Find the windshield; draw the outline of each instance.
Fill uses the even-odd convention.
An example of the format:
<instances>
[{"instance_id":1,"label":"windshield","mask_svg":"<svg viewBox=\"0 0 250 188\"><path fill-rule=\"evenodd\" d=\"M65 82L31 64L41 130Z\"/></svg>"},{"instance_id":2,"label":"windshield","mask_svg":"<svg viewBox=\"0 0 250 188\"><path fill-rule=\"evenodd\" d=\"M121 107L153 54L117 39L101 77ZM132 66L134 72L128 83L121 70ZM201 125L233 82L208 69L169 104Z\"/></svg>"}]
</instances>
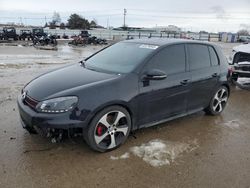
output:
<instances>
[{"instance_id":1,"label":"windshield","mask_svg":"<svg viewBox=\"0 0 250 188\"><path fill-rule=\"evenodd\" d=\"M99 71L109 72L120 73L128 73L135 69L137 65L138 65L151 53L156 49L159 47L154 45L149 45L134 43L130 43L122 42L113 45L107 48L88 59L87 60L85 64L86 68L93 69Z\"/></svg>"}]
</instances>

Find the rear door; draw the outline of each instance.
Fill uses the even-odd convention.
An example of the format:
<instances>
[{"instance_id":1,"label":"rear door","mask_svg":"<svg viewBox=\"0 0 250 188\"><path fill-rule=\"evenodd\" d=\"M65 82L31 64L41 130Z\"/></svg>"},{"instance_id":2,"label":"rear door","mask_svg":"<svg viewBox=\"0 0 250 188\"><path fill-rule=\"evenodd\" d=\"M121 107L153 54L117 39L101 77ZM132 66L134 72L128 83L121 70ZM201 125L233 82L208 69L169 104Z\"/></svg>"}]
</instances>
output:
<instances>
[{"instance_id":1,"label":"rear door","mask_svg":"<svg viewBox=\"0 0 250 188\"><path fill-rule=\"evenodd\" d=\"M188 96L188 110L195 110L202 109L208 106L211 97L217 85L219 79L220 71L218 58L216 53L212 46L210 46L203 44L187 44L187 51L189 68L191 75L191 88L190 92Z\"/></svg>"},{"instance_id":2,"label":"rear door","mask_svg":"<svg viewBox=\"0 0 250 188\"><path fill-rule=\"evenodd\" d=\"M167 74L167 78L163 80L157 80L143 81L142 78L139 82L140 96L138 101L139 111L139 124L144 124L155 121L159 121L166 118L182 113L185 113L187 109L187 94L189 90L190 73L186 71L186 63L185 44L175 44L177 45L172 45L165 48L160 51L154 56L149 61L143 70L141 77L143 77L143 74L149 70L156 69L163 71Z\"/></svg>"}]
</instances>

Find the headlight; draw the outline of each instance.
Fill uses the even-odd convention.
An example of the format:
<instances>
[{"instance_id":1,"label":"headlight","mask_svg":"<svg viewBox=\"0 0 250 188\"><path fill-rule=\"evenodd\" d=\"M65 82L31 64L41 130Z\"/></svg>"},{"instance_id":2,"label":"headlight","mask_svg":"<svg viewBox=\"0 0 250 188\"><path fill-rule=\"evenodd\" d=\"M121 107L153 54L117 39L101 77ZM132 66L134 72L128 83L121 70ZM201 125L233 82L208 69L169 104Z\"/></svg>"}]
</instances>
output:
<instances>
[{"instance_id":1,"label":"headlight","mask_svg":"<svg viewBox=\"0 0 250 188\"><path fill-rule=\"evenodd\" d=\"M68 111L74 108L78 101L78 98L75 96L70 96L68 97L63 97L51 99L44 101L41 102L37 104L36 108L38 112L49 113L63 113Z\"/></svg>"}]
</instances>

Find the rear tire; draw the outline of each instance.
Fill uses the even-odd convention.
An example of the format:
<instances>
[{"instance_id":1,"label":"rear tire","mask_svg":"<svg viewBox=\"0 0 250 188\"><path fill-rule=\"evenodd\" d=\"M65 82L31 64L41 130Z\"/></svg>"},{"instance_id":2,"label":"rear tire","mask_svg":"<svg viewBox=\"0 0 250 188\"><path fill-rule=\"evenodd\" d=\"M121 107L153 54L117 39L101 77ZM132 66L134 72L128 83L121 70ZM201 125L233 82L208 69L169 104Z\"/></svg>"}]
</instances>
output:
<instances>
[{"instance_id":1,"label":"rear tire","mask_svg":"<svg viewBox=\"0 0 250 188\"><path fill-rule=\"evenodd\" d=\"M226 105L228 100L229 94L228 88L224 86L221 86L215 93L211 100L209 105L205 110L206 114L213 115L219 115L224 109Z\"/></svg>"},{"instance_id":2,"label":"rear tire","mask_svg":"<svg viewBox=\"0 0 250 188\"><path fill-rule=\"evenodd\" d=\"M131 119L130 115L126 109L120 106L111 106L106 108L105 108L96 114L95 116L89 125L89 127L85 130L83 134L86 142L92 149L96 151L103 152L109 151L117 148L124 143L129 135L131 128Z\"/></svg>"}]
</instances>

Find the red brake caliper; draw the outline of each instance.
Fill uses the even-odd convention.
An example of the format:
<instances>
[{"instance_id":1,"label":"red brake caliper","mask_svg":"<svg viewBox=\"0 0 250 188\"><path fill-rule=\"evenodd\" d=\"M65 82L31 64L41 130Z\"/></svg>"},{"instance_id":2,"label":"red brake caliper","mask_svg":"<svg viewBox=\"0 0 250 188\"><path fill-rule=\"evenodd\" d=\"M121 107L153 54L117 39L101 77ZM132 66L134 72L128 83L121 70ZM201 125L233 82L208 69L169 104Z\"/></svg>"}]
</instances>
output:
<instances>
[{"instance_id":1,"label":"red brake caliper","mask_svg":"<svg viewBox=\"0 0 250 188\"><path fill-rule=\"evenodd\" d=\"M97 135L100 136L102 135L103 129L101 125L98 125L97 130Z\"/></svg>"}]
</instances>

